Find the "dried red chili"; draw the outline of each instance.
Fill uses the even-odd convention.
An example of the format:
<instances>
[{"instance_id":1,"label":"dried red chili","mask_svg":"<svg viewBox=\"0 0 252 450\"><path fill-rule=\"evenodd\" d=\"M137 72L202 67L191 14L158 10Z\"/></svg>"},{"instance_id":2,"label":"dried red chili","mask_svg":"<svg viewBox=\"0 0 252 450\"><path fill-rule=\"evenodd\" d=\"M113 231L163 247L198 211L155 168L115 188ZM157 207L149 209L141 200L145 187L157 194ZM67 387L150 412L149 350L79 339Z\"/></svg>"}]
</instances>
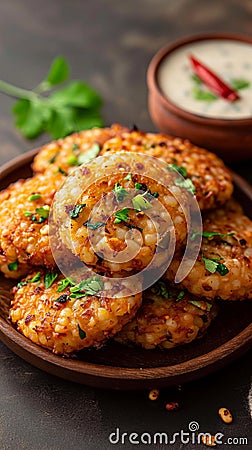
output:
<instances>
[{"instance_id":1,"label":"dried red chili","mask_svg":"<svg viewBox=\"0 0 252 450\"><path fill-rule=\"evenodd\" d=\"M232 102L237 100L240 98L237 92L233 89L227 84L216 74L196 58L192 55L189 55L190 62L195 73L212 92L228 101Z\"/></svg>"}]
</instances>

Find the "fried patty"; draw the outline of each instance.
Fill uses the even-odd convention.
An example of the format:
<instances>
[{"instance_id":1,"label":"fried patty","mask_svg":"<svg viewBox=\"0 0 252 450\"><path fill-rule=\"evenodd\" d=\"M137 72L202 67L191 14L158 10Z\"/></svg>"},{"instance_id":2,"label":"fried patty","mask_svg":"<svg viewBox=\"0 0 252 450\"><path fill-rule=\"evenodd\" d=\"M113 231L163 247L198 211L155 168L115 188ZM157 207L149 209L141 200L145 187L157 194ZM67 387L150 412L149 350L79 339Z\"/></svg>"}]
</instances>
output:
<instances>
[{"instance_id":1,"label":"fried patty","mask_svg":"<svg viewBox=\"0 0 252 450\"><path fill-rule=\"evenodd\" d=\"M233 187L232 178L230 172L223 162L214 154L204 149L197 147L188 141L162 134L146 133L137 131L123 133L122 136L118 136L107 141L103 146L101 154L117 152L122 150L127 151L141 153L159 158L165 161L166 163L175 165L186 170L185 176L191 179L196 189L196 196L201 210L212 209L224 204L231 196L233 191Z\"/></svg>"},{"instance_id":2,"label":"fried patty","mask_svg":"<svg viewBox=\"0 0 252 450\"><path fill-rule=\"evenodd\" d=\"M143 305L139 310L135 318L129 323L116 335L115 340L126 345L137 345L147 349L161 348L168 349L177 346L189 343L203 335L217 314L217 309L214 303L200 299L186 292L176 289L172 289L167 281L159 281L151 288L144 292L143 297Z\"/></svg>"},{"instance_id":3,"label":"fried patty","mask_svg":"<svg viewBox=\"0 0 252 450\"><path fill-rule=\"evenodd\" d=\"M106 272L138 272L147 267L155 256L152 267L159 267L166 261L169 246L173 235L175 243L178 247L182 246L187 233L187 223L183 209L187 207L189 192L173 185L173 181L178 175L165 169L160 172L155 162L143 159L141 155L130 154L126 151L97 158L88 165L80 168L73 174L56 195L54 205L54 215L59 224L61 238L84 263ZM170 190L166 187L169 181L173 186ZM62 216L66 219L61 224ZM85 182L88 187L83 189Z\"/></svg>"},{"instance_id":4,"label":"fried patty","mask_svg":"<svg viewBox=\"0 0 252 450\"><path fill-rule=\"evenodd\" d=\"M49 175L43 174L35 176L32 178L16 182L0 193L0 269L8 278L19 278L30 271L32 265L39 266L54 267L55 263L51 251L49 243L49 232L48 217L51 205L56 191L58 190L65 178L63 174L58 173Z\"/></svg>"},{"instance_id":5,"label":"fried patty","mask_svg":"<svg viewBox=\"0 0 252 450\"><path fill-rule=\"evenodd\" d=\"M73 168L82 163L83 159L82 157L90 151L92 153L97 155L105 142L112 137L120 136L121 133L127 131L127 128L115 124L107 128L94 128L90 130L86 130L70 135L65 138L50 142L41 148L34 160L32 166L34 173L43 173L48 172L53 173L59 169L64 172L69 173Z\"/></svg>"},{"instance_id":6,"label":"fried patty","mask_svg":"<svg viewBox=\"0 0 252 450\"><path fill-rule=\"evenodd\" d=\"M235 200L231 199L224 207L205 214L203 220L204 233L214 232L219 234L203 238L200 254L193 268L189 274L182 282L179 287L188 289L189 292L198 296L202 296L210 299L217 298L224 300L240 300L252 298L252 222L243 212L241 207ZM180 254L176 256L166 272L166 277L171 281L173 281L182 257Z\"/></svg>"},{"instance_id":7,"label":"fried patty","mask_svg":"<svg viewBox=\"0 0 252 450\"><path fill-rule=\"evenodd\" d=\"M14 288L14 297L10 311L10 318L20 332L33 342L55 353L66 355L88 347L97 347L120 330L128 321L132 320L141 304L142 293L133 295L131 290L118 281L118 291L123 297L117 298L113 290L109 291L109 279L106 283L106 296L102 292L103 287L99 280L90 279L86 280L85 287L76 286L72 281L69 285L59 272L49 273L41 271L32 273ZM44 286L50 280L57 277L49 287Z\"/></svg>"}]
</instances>

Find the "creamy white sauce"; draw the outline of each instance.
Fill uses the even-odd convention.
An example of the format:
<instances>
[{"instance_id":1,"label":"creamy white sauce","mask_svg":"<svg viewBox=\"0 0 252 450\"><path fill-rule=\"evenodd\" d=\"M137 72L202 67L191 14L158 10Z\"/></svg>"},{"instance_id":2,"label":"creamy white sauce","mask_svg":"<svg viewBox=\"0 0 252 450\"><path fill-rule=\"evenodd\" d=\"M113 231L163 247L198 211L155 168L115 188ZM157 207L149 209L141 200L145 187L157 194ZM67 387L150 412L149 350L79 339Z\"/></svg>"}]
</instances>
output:
<instances>
[{"instance_id":1,"label":"creamy white sauce","mask_svg":"<svg viewBox=\"0 0 252 450\"><path fill-rule=\"evenodd\" d=\"M174 103L185 110L198 115L214 118L231 119L252 118L252 45L243 42L228 40L214 40L210 39L185 45L174 51L163 60L158 70L158 83L163 93L167 97ZM212 101L205 101L196 99L195 96L196 83L192 80L193 71L188 56L191 53L229 84L236 80L245 80L250 83L249 87L237 91L241 99L234 102L229 102L219 97ZM201 90L209 92L209 89L203 84L197 86Z\"/></svg>"}]
</instances>

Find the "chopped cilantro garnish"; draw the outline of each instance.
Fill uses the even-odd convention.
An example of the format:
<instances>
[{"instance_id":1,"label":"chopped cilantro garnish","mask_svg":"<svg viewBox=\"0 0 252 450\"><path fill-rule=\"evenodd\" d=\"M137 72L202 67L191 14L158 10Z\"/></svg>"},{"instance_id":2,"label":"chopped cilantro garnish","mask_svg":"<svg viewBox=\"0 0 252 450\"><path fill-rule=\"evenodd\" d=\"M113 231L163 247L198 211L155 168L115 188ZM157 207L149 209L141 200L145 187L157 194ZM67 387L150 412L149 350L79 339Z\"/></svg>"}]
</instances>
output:
<instances>
[{"instance_id":1,"label":"chopped cilantro garnish","mask_svg":"<svg viewBox=\"0 0 252 450\"><path fill-rule=\"evenodd\" d=\"M67 164L71 166L73 166L78 165L78 161L75 155L73 153L67 160Z\"/></svg>"},{"instance_id":2,"label":"chopped cilantro garnish","mask_svg":"<svg viewBox=\"0 0 252 450\"><path fill-rule=\"evenodd\" d=\"M129 173L125 176L124 180L128 181L132 181L132 175L133 174Z\"/></svg>"},{"instance_id":3,"label":"chopped cilantro garnish","mask_svg":"<svg viewBox=\"0 0 252 450\"><path fill-rule=\"evenodd\" d=\"M74 283L73 279L69 278L65 278L65 279L59 281L58 283L59 287L58 286L57 292L61 292L69 286L73 286L74 284Z\"/></svg>"},{"instance_id":4,"label":"chopped cilantro garnish","mask_svg":"<svg viewBox=\"0 0 252 450\"><path fill-rule=\"evenodd\" d=\"M161 280L160 279L151 289L151 291L155 294L164 298L167 299L170 297L170 292L167 288L167 286L165 282Z\"/></svg>"},{"instance_id":5,"label":"chopped cilantro garnish","mask_svg":"<svg viewBox=\"0 0 252 450\"><path fill-rule=\"evenodd\" d=\"M132 199L132 203L135 210L139 212L142 211L146 210L152 207L151 203L143 196L146 194L138 194Z\"/></svg>"},{"instance_id":6,"label":"chopped cilantro garnish","mask_svg":"<svg viewBox=\"0 0 252 450\"><path fill-rule=\"evenodd\" d=\"M32 194L32 195L28 197L28 201L33 201L41 198L41 194Z\"/></svg>"},{"instance_id":7,"label":"chopped cilantro garnish","mask_svg":"<svg viewBox=\"0 0 252 450\"><path fill-rule=\"evenodd\" d=\"M180 291L176 298L176 302L180 301L185 295L185 291L183 290L181 291Z\"/></svg>"},{"instance_id":8,"label":"chopped cilantro garnish","mask_svg":"<svg viewBox=\"0 0 252 450\"><path fill-rule=\"evenodd\" d=\"M51 208L47 205L44 205L44 206L40 208L36 208L36 212L41 218L46 219L49 217L50 209Z\"/></svg>"},{"instance_id":9,"label":"chopped cilantro garnish","mask_svg":"<svg viewBox=\"0 0 252 450\"><path fill-rule=\"evenodd\" d=\"M123 208L115 213L115 217L114 222L116 224L123 222L128 222L129 220L128 213L129 215L130 209L128 208Z\"/></svg>"},{"instance_id":10,"label":"chopped cilantro garnish","mask_svg":"<svg viewBox=\"0 0 252 450\"><path fill-rule=\"evenodd\" d=\"M95 230L99 228L104 226L105 224L105 222L96 222L92 223L88 220L89 221L86 221L83 225L92 230Z\"/></svg>"},{"instance_id":11,"label":"chopped cilantro garnish","mask_svg":"<svg viewBox=\"0 0 252 450\"><path fill-rule=\"evenodd\" d=\"M70 288L70 293L75 294L82 296L95 295L103 289L103 283L100 278L99 276L94 276L82 281L78 284Z\"/></svg>"},{"instance_id":12,"label":"chopped cilantro garnish","mask_svg":"<svg viewBox=\"0 0 252 450\"><path fill-rule=\"evenodd\" d=\"M234 90L240 90L245 89L249 87L250 87L250 81L243 79L233 79L230 84Z\"/></svg>"},{"instance_id":13,"label":"chopped cilantro garnish","mask_svg":"<svg viewBox=\"0 0 252 450\"><path fill-rule=\"evenodd\" d=\"M58 173L60 173L66 176L67 176L67 172L63 169L60 167L58 169Z\"/></svg>"},{"instance_id":14,"label":"chopped cilantro garnish","mask_svg":"<svg viewBox=\"0 0 252 450\"><path fill-rule=\"evenodd\" d=\"M92 147L87 151L85 153L81 153L78 157L77 161L79 166L80 165L85 164L90 162L94 159L96 158L100 151L100 146L98 143L94 143Z\"/></svg>"},{"instance_id":15,"label":"chopped cilantro garnish","mask_svg":"<svg viewBox=\"0 0 252 450\"><path fill-rule=\"evenodd\" d=\"M115 195L118 202L123 202L127 196L128 197L130 194L117 182L114 187L113 191Z\"/></svg>"},{"instance_id":16,"label":"chopped cilantro garnish","mask_svg":"<svg viewBox=\"0 0 252 450\"><path fill-rule=\"evenodd\" d=\"M81 329L80 325L78 323L78 327L79 335L80 339L85 339L86 337L86 332L85 331Z\"/></svg>"},{"instance_id":17,"label":"chopped cilantro garnish","mask_svg":"<svg viewBox=\"0 0 252 450\"><path fill-rule=\"evenodd\" d=\"M34 276L34 277L28 280L22 281L17 284L17 288L19 289L19 288L28 284L29 283L41 282L40 281L40 272L37 272Z\"/></svg>"},{"instance_id":18,"label":"chopped cilantro garnish","mask_svg":"<svg viewBox=\"0 0 252 450\"><path fill-rule=\"evenodd\" d=\"M141 183L136 182L135 185L135 189L138 190L146 191L146 185Z\"/></svg>"},{"instance_id":19,"label":"chopped cilantro garnish","mask_svg":"<svg viewBox=\"0 0 252 450\"><path fill-rule=\"evenodd\" d=\"M56 299L53 301L60 303L64 303L68 301L69 297L67 294L63 294L61 295Z\"/></svg>"},{"instance_id":20,"label":"chopped cilantro garnish","mask_svg":"<svg viewBox=\"0 0 252 450\"><path fill-rule=\"evenodd\" d=\"M219 262L222 259L220 258L205 258L203 255L202 258L204 262L206 270L207 270L212 274L216 272L216 271L222 276L226 275L229 271L229 270L223 263Z\"/></svg>"},{"instance_id":21,"label":"chopped cilantro garnish","mask_svg":"<svg viewBox=\"0 0 252 450\"><path fill-rule=\"evenodd\" d=\"M168 164L167 168L170 169L171 169L179 173L184 177L188 176L187 175L187 169L183 167L181 167L174 163L170 164Z\"/></svg>"},{"instance_id":22,"label":"chopped cilantro garnish","mask_svg":"<svg viewBox=\"0 0 252 450\"><path fill-rule=\"evenodd\" d=\"M79 217L79 215L82 210L86 205L87 204L77 204L71 212L70 210L70 217L71 219L75 219Z\"/></svg>"},{"instance_id":23,"label":"chopped cilantro garnish","mask_svg":"<svg viewBox=\"0 0 252 450\"><path fill-rule=\"evenodd\" d=\"M203 235L201 236L206 238L219 237L225 237L232 236L236 233L232 232L227 233L211 232L202 232L202 233L198 231L194 231L190 237L191 240L193 240L199 235Z\"/></svg>"},{"instance_id":24,"label":"chopped cilantro garnish","mask_svg":"<svg viewBox=\"0 0 252 450\"><path fill-rule=\"evenodd\" d=\"M191 179L190 178L184 179L180 178L177 178L175 181L175 185L179 187L183 188L190 192L194 195L196 193L196 189Z\"/></svg>"},{"instance_id":25,"label":"chopped cilantro garnish","mask_svg":"<svg viewBox=\"0 0 252 450\"><path fill-rule=\"evenodd\" d=\"M72 147L72 151L74 152L79 149L79 145L77 143L73 143Z\"/></svg>"},{"instance_id":26,"label":"chopped cilantro garnish","mask_svg":"<svg viewBox=\"0 0 252 450\"><path fill-rule=\"evenodd\" d=\"M204 311L210 312L209 311L211 310L212 306L212 304L204 301L193 300L189 300L189 303L195 306Z\"/></svg>"},{"instance_id":27,"label":"chopped cilantro garnish","mask_svg":"<svg viewBox=\"0 0 252 450\"><path fill-rule=\"evenodd\" d=\"M13 262L8 264L8 268L10 271L14 271L18 270L18 262L17 260Z\"/></svg>"},{"instance_id":28,"label":"chopped cilantro garnish","mask_svg":"<svg viewBox=\"0 0 252 450\"><path fill-rule=\"evenodd\" d=\"M58 273L55 273L51 272L46 274L45 273L44 282L45 288L47 289L51 286L58 276Z\"/></svg>"},{"instance_id":29,"label":"chopped cilantro garnish","mask_svg":"<svg viewBox=\"0 0 252 450\"><path fill-rule=\"evenodd\" d=\"M26 217L32 216L33 214L34 213L26 210L24 210L23 213L25 216Z\"/></svg>"}]
</instances>

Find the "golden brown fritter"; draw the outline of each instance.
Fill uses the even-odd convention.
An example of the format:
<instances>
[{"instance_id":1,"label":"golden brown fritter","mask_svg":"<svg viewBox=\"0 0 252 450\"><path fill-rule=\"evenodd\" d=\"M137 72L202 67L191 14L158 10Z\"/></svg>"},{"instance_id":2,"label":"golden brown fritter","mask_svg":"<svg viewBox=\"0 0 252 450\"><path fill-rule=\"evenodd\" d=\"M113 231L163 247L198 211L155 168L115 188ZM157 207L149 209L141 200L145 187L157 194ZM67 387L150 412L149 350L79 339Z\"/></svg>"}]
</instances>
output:
<instances>
[{"instance_id":1,"label":"golden brown fritter","mask_svg":"<svg viewBox=\"0 0 252 450\"><path fill-rule=\"evenodd\" d=\"M217 236L203 237L201 251L197 260L193 268L189 274L182 282L179 287L188 289L193 294L211 299L218 298L225 300L240 300L252 298L252 222L248 217L243 214L241 206L235 200L231 199L224 207L205 214L203 221L204 233L214 232L222 235ZM173 281L181 259L178 255L173 261L166 273L166 277L171 281Z\"/></svg>"},{"instance_id":2,"label":"golden brown fritter","mask_svg":"<svg viewBox=\"0 0 252 450\"><path fill-rule=\"evenodd\" d=\"M135 318L129 323L116 335L115 340L123 344L130 345L139 345L146 349L153 349L158 347L167 349L184 344L189 343L203 335L217 314L217 309L214 303L205 301L186 292L176 289L172 289L167 281L159 281L154 286L143 293L143 305L139 310Z\"/></svg>"},{"instance_id":3,"label":"golden brown fritter","mask_svg":"<svg viewBox=\"0 0 252 450\"><path fill-rule=\"evenodd\" d=\"M66 216L60 231L61 238L84 263L91 266L98 266L100 270L113 272L138 272L147 267L155 255L155 264L151 267L160 267L167 259L168 248L173 234L177 247L182 246L187 233L187 224L182 206L186 207L190 195L187 191L175 186L173 181L178 175L163 168L161 174L155 163L144 160L141 156L121 152L96 158L88 165L77 170L55 197L54 208L55 220L61 221L62 214ZM82 191L82 180L90 186ZM166 187L169 180L172 185L172 190ZM96 181L89 183L89 178ZM67 218L66 209L70 213ZM78 188L81 193L78 197Z\"/></svg>"},{"instance_id":4,"label":"golden brown fritter","mask_svg":"<svg viewBox=\"0 0 252 450\"><path fill-rule=\"evenodd\" d=\"M98 277L87 279L82 287L67 282L58 272L47 274L42 271L32 273L14 288L14 297L10 311L10 317L17 329L33 342L58 354L67 354L78 351L86 347L99 346L110 337L119 331L127 322L133 318L141 304L142 293L133 295L131 290L125 287L118 280L118 289L123 297L117 298L114 294L114 290L109 291L109 279L106 283L106 296L102 294L103 285ZM56 276L58 276L49 287L45 287L46 284Z\"/></svg>"},{"instance_id":5,"label":"golden brown fritter","mask_svg":"<svg viewBox=\"0 0 252 450\"><path fill-rule=\"evenodd\" d=\"M54 267L55 263L51 251L49 243L49 231L48 218L51 204L56 191L58 190L65 178L63 174L57 173L58 174L45 175L41 174L29 179L16 182L0 193L0 214L1 218L0 225L0 270L4 273L6 277L17 278L26 274L30 269L31 265L43 265L47 267Z\"/></svg>"},{"instance_id":6,"label":"golden brown fritter","mask_svg":"<svg viewBox=\"0 0 252 450\"><path fill-rule=\"evenodd\" d=\"M90 130L86 130L70 135L65 138L50 142L41 148L38 154L34 159L32 167L35 173L41 173L48 172L53 173L59 169L64 172L69 173L75 166L84 162L83 157L90 149L96 157L102 145L109 139L113 137L120 136L121 133L127 131L127 128L115 124L108 128L94 128Z\"/></svg>"},{"instance_id":7,"label":"golden brown fritter","mask_svg":"<svg viewBox=\"0 0 252 450\"><path fill-rule=\"evenodd\" d=\"M196 196L201 210L210 209L215 208L225 203L225 201L231 197L233 190L232 178L230 172L221 160L214 154L204 149L197 147L188 141L161 134L145 133L138 131L133 131L111 139L104 144L102 149L101 154L116 152L121 150L142 153L162 159L169 164L173 164L186 169L186 177L191 179L196 189Z\"/></svg>"}]
</instances>

